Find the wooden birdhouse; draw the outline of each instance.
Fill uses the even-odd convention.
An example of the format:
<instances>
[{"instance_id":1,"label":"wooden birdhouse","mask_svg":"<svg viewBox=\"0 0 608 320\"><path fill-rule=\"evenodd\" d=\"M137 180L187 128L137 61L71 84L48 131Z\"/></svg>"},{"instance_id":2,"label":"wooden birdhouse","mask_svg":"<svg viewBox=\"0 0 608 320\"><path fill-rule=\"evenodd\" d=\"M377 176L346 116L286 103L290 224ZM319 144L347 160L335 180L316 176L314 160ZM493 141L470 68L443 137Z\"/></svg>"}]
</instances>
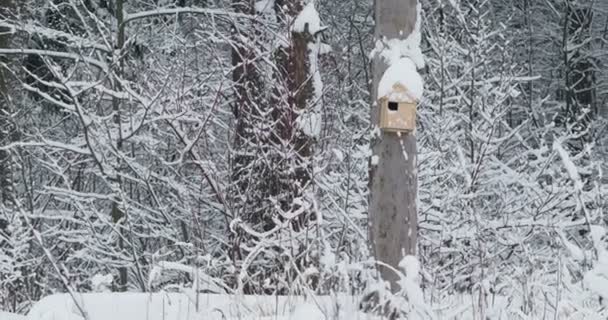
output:
<instances>
[{"instance_id":1,"label":"wooden birdhouse","mask_svg":"<svg viewBox=\"0 0 608 320\"><path fill-rule=\"evenodd\" d=\"M379 99L379 126L381 130L388 132L412 132L416 127L416 120L417 102L415 98L409 93L407 88L399 83L392 86L392 89Z\"/></svg>"}]
</instances>

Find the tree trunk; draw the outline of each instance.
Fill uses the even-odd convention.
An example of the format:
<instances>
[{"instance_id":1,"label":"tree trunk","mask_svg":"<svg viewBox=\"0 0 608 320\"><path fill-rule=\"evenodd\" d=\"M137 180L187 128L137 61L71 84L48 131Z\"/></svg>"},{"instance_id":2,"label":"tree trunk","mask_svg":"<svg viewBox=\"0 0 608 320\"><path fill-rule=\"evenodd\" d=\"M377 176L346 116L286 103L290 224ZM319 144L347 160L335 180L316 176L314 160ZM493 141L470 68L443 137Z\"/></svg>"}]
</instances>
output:
<instances>
[{"instance_id":1,"label":"tree trunk","mask_svg":"<svg viewBox=\"0 0 608 320\"><path fill-rule=\"evenodd\" d=\"M256 56L269 45L268 35L241 34L235 25L232 52L233 82L236 99L233 109L236 120L236 126L232 177L235 187L233 194L235 208L238 216L259 231L268 231L276 227L276 221L288 220L294 231L305 230L314 216L311 208L302 208L311 192L312 162L312 146L314 139L299 126L298 118L304 113L311 112L316 105L314 81L310 71L314 69L314 49L317 42L314 25L299 29L293 28L293 24L304 8L304 1L296 0L288 1L274 0L264 14L273 14L289 36L285 44L273 49L273 66L270 77L264 77L262 63ZM236 12L254 13L253 3L236 0L233 4ZM232 247L234 261L241 258L239 244L247 235L234 236ZM294 254L297 266L303 266L310 263L305 250L301 250L302 255ZM290 216L296 212L302 212L294 217ZM253 39L243 44L243 39ZM275 266L280 269L286 266Z\"/></svg>"},{"instance_id":2,"label":"tree trunk","mask_svg":"<svg viewBox=\"0 0 608 320\"><path fill-rule=\"evenodd\" d=\"M264 177L257 179L257 175L267 171L264 162L255 160L267 153L263 150L266 143L263 134L260 134L260 124L267 122L266 115L268 104L264 102L263 84L255 61L256 45L255 35L247 34L247 31L242 31L238 22L232 28L233 43L231 52L233 69L232 76L235 99L232 109L235 118L234 155L232 163L232 176L235 186L235 192L232 192L233 197L233 212L248 223L266 230L271 228L271 222L264 212L262 203L265 196L266 183ZM250 14L255 14L252 1L233 0L233 8L235 12ZM251 24L249 30L256 30ZM250 41L242 41L246 38ZM256 24L252 21L247 23Z\"/></svg>"},{"instance_id":3,"label":"tree trunk","mask_svg":"<svg viewBox=\"0 0 608 320\"><path fill-rule=\"evenodd\" d=\"M6 72L0 67L0 145L7 144L12 137L11 128L9 99L8 95L9 93ZM12 186L11 177L11 169L9 151L0 150L0 205L8 203L8 192ZM0 27L0 48L8 48L10 44L10 36L8 33L9 29ZM0 0L0 14L3 14L10 9L12 5L11 0ZM0 216L0 233L2 230L2 222Z\"/></svg>"},{"instance_id":4,"label":"tree trunk","mask_svg":"<svg viewBox=\"0 0 608 320\"><path fill-rule=\"evenodd\" d=\"M276 70L273 74L271 94L264 94L264 81L255 62L256 49L248 46L269 44L257 44L255 39L244 44L242 38L257 38L253 35L242 35L235 26L232 54L233 82L236 99L233 110L236 120L233 167L233 180L236 186L236 193L242 198L235 203L237 211L247 222L264 230L270 230L274 225L272 218L276 218L270 198L278 199L283 211L295 211L293 200L301 196L310 183L312 170L310 161L313 138L308 136L298 127L297 120L302 113L312 108L314 97L314 91L311 74L310 45L316 43L315 36L308 30L291 31L288 46L279 47L274 54ZM301 1L284 1L276 0L274 7L278 18L287 30L304 7ZM252 4L237 0L233 4L235 11L253 13ZM294 223L298 229L310 218L310 214L303 214ZM287 145L296 155L286 155L282 149Z\"/></svg>"},{"instance_id":5,"label":"tree trunk","mask_svg":"<svg viewBox=\"0 0 608 320\"><path fill-rule=\"evenodd\" d=\"M121 201L116 194L112 206L111 213L113 222L116 226L119 233L118 242L118 247L121 252L125 249L124 241L125 233L125 223L124 219L126 219L124 212L120 208L120 203ZM115 15L117 22L116 48L118 49L121 54L125 44L125 27L123 24L124 19L123 12L123 0L116 0L115 5ZM114 97L113 101L114 121L118 133L116 137L116 147L119 152L121 151L123 147L121 123L121 118L120 101ZM126 267L119 267L118 291L127 291L128 276L128 272ZM123 60L121 60L116 72L119 77L122 75L123 67ZM121 92L121 86L119 81L115 80L115 91ZM116 175L116 182L120 188L122 188L122 184L120 176ZM120 163L118 162L116 170L119 170ZM117 161L120 161L118 157Z\"/></svg>"},{"instance_id":6,"label":"tree trunk","mask_svg":"<svg viewBox=\"0 0 608 320\"><path fill-rule=\"evenodd\" d=\"M383 132L372 142L373 158L370 169L370 238L374 254L376 259L398 269L398 264L405 255L415 255L416 251L417 231L417 208L416 204L417 186L416 157L417 159L415 132L398 135L394 133ZM417 0L375 0L375 37L376 41L383 39L406 39L415 28ZM373 83L372 96L375 101L378 84L388 66L379 55L375 55L373 63ZM384 267L379 267L382 278L392 284L392 290L397 290L395 284L399 277L394 272ZM378 104L374 103L372 109L372 124L378 124Z\"/></svg>"},{"instance_id":7,"label":"tree trunk","mask_svg":"<svg viewBox=\"0 0 608 320\"><path fill-rule=\"evenodd\" d=\"M10 194L13 187L12 168L12 163L10 151L0 150L0 252L4 252L7 257L13 258L12 249L14 249L10 241L4 241L10 239L11 232L9 226L11 220L9 208L11 207ZM13 122L11 118L11 110L9 97L8 80L4 68L0 67L0 146L8 144L16 138L14 131ZM7 297L15 297L11 307L8 300L0 307L10 310L16 310L18 296L15 292L15 285L10 283L5 286ZM11 39L6 28L0 27L0 48L9 48ZM12 6L11 0L0 0L0 15L4 15ZM0 281L5 281L6 277L0 274ZM0 62L5 62L5 58L0 56ZM19 281L15 281L15 284L19 285ZM2 302L2 298L0 294L0 302Z\"/></svg>"},{"instance_id":8,"label":"tree trunk","mask_svg":"<svg viewBox=\"0 0 608 320\"><path fill-rule=\"evenodd\" d=\"M580 113L582 108L589 108L595 113L596 110L594 100L594 66L588 53L591 48L590 43L579 47L569 54L571 55L566 55L567 85L566 89L568 98L569 114L574 118ZM584 42L587 38L591 36L589 32L593 16L593 12L588 8L581 8L574 3L567 3L566 27L567 33L567 41L564 45L567 51L568 43L572 43L579 44Z\"/></svg>"},{"instance_id":9,"label":"tree trunk","mask_svg":"<svg viewBox=\"0 0 608 320\"><path fill-rule=\"evenodd\" d=\"M280 140L289 142L296 154L291 165L294 169L287 177L289 183L285 187L289 192L290 196L283 200L282 206L284 211L296 211L300 209L293 203L294 199L303 196L311 181L312 169L311 162L313 138L306 135L303 129L298 124L298 118L306 112L312 112L315 103L313 78L310 72L313 61L310 61L312 45L318 41L308 25L302 30L291 30L289 48L280 48L277 53L277 67L279 71L277 78L287 86L287 98L277 102L277 107L275 111L275 118L278 124L276 135ZM304 2L299 0L295 1L276 0L276 7L283 10L277 13L289 29L304 8ZM305 212L292 221L295 230L302 230L314 213Z\"/></svg>"}]
</instances>

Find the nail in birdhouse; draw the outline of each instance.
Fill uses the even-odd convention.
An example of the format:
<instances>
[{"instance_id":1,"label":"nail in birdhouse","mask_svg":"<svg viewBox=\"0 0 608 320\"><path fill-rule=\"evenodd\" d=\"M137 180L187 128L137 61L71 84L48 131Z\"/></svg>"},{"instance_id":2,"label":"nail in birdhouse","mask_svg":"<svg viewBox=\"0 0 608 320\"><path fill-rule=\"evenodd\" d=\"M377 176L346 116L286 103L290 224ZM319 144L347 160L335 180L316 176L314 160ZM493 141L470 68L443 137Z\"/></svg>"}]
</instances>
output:
<instances>
[{"instance_id":1,"label":"nail in birdhouse","mask_svg":"<svg viewBox=\"0 0 608 320\"><path fill-rule=\"evenodd\" d=\"M408 95L407 90L403 85L397 84L392 87L391 93L381 98L380 97L379 105L380 109L379 122L379 126L381 130L389 132L410 132L414 130L416 126L416 116L417 102Z\"/></svg>"}]
</instances>

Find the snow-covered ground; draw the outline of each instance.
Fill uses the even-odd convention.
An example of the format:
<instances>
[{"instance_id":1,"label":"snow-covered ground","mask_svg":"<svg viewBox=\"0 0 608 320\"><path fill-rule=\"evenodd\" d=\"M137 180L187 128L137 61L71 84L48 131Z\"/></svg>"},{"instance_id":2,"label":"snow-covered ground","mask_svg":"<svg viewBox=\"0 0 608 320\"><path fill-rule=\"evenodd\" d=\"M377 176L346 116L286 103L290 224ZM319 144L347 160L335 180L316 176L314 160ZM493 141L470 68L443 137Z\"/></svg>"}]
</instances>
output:
<instances>
[{"instance_id":1,"label":"snow-covered ground","mask_svg":"<svg viewBox=\"0 0 608 320\"><path fill-rule=\"evenodd\" d=\"M68 294L61 294L49 296L36 303L28 315L26 320L196 320L202 319L209 320L220 320L235 319L252 320L256 319L293 320L308 320L347 319L351 320L375 319L358 311L358 302L355 298L346 296L336 297L311 297L307 298L290 296L250 296L201 294L197 296L178 293L92 293L90 294L80 294L74 299ZM18 318L9 320L24 320Z\"/></svg>"},{"instance_id":2,"label":"snow-covered ground","mask_svg":"<svg viewBox=\"0 0 608 320\"><path fill-rule=\"evenodd\" d=\"M24 316L6 312L0 311L0 320L25 320L26 318Z\"/></svg>"},{"instance_id":3,"label":"snow-covered ground","mask_svg":"<svg viewBox=\"0 0 608 320\"><path fill-rule=\"evenodd\" d=\"M181 293L88 293L77 295L76 301L68 294L58 294L49 296L35 303L27 316L0 312L0 320L238 320L386 320L387 318L363 313L359 309L360 297L342 295L334 296L265 296L201 294L197 296ZM501 320L523 319L527 320L548 319L570 320L575 319L605 319L590 310L577 310L572 303L564 301L557 316L550 312L525 315L520 312L522 302L516 298L497 295L485 295L483 299L477 294L458 294L446 296L430 305L433 315L428 316L411 315L407 320L478 320L482 319Z\"/></svg>"}]
</instances>

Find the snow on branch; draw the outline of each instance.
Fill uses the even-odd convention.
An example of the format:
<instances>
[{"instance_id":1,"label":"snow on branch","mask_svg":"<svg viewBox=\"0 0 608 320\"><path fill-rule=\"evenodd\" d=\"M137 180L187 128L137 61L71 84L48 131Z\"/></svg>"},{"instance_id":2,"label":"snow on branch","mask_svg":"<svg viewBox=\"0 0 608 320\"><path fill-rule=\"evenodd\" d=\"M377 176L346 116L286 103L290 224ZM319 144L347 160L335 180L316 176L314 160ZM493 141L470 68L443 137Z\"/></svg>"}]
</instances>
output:
<instances>
[{"instance_id":1,"label":"snow on branch","mask_svg":"<svg viewBox=\"0 0 608 320\"><path fill-rule=\"evenodd\" d=\"M559 141L555 141L553 144L553 148L559 155L571 179L574 183L574 188L575 186L576 191L581 191L583 187L583 184L577 169L575 165L570 158L569 154L567 152L563 147Z\"/></svg>"},{"instance_id":2,"label":"snow on branch","mask_svg":"<svg viewBox=\"0 0 608 320\"><path fill-rule=\"evenodd\" d=\"M91 48L109 52L112 50L104 45L95 42L90 39L86 39L72 34L49 28L32 25L21 25L5 22L7 21L0 21L0 27L2 27L10 29L12 33L19 31L25 32L29 34L35 34L50 39L58 40L67 43L69 46L74 47Z\"/></svg>"},{"instance_id":3,"label":"snow on branch","mask_svg":"<svg viewBox=\"0 0 608 320\"><path fill-rule=\"evenodd\" d=\"M123 22L123 25L135 20L147 18L162 15L196 14L210 15L219 16L227 16L233 18L238 18L255 19L258 17L250 15L239 13L231 12L226 10L216 9L208 9L187 7L185 8L161 8L153 10L145 11L140 12L126 15Z\"/></svg>"},{"instance_id":4,"label":"snow on branch","mask_svg":"<svg viewBox=\"0 0 608 320\"><path fill-rule=\"evenodd\" d=\"M73 53L53 51L48 50L28 49L0 49L0 55L20 54L25 55L37 55L51 57L69 59L76 61L82 61L88 64L96 67L104 71L108 71L108 67L107 64L101 61Z\"/></svg>"},{"instance_id":5,"label":"snow on branch","mask_svg":"<svg viewBox=\"0 0 608 320\"><path fill-rule=\"evenodd\" d=\"M195 278L193 288L197 290L201 289L216 293L226 293L230 290L224 286L222 280L211 276L199 269L195 267L188 266L180 263L165 261L159 261L152 269L149 276L148 284L149 286L161 275L163 271L169 270L187 273ZM200 287L202 283L204 287Z\"/></svg>"}]
</instances>

